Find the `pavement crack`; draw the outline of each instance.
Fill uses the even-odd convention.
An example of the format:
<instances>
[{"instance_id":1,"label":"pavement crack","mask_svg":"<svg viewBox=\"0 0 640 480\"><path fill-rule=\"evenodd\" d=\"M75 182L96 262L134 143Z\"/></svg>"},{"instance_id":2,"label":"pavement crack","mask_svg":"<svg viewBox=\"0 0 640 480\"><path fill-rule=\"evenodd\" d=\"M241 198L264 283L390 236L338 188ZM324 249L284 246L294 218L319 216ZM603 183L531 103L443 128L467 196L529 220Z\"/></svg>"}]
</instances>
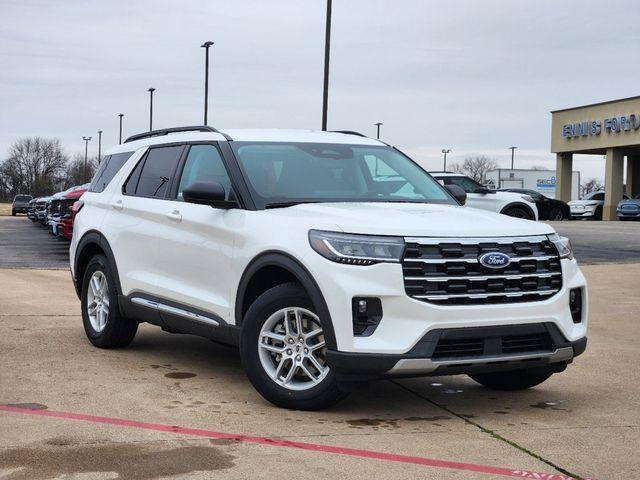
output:
<instances>
[{"instance_id":1,"label":"pavement crack","mask_svg":"<svg viewBox=\"0 0 640 480\"><path fill-rule=\"evenodd\" d=\"M548 465L564 475L566 475L576 480L584 480L583 477L566 469L521 445L514 441L509 439L490 429L458 413L446 406L439 403L416 391L394 380L391 380L392 383L417 397L428 402L434 406L443 410L452 415L477 428L482 432L489 435L493 438L519 450L524 453Z\"/></svg>"}]
</instances>

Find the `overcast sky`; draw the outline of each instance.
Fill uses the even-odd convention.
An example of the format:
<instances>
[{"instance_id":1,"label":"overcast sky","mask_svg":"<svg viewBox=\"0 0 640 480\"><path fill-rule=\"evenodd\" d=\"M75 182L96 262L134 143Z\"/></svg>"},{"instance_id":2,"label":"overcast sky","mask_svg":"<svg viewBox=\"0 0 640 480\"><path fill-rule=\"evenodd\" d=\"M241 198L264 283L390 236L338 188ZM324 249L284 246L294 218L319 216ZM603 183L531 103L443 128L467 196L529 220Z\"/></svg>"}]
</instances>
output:
<instances>
[{"instance_id":1,"label":"overcast sky","mask_svg":"<svg viewBox=\"0 0 640 480\"><path fill-rule=\"evenodd\" d=\"M547 166L555 169L555 159L550 153L550 110L639 94L640 7L637 1L519 1L334 0L329 111L329 129L353 129L375 136L374 122L384 122L381 136L431 169L442 168L442 147L452 148L451 161L461 161L466 155L487 154L507 168L510 161L509 145L517 145L516 167ZM58 1L0 0L0 159L5 157L10 143L18 137L36 135L60 138L69 154L83 151L82 135L95 137L103 129L103 148L118 142L118 113L124 113L125 136L148 129L148 87L155 87L154 128L202 123L204 40L212 40L210 124L220 128L321 128L321 114L325 0L88 1ZM598 157L579 157L583 177L603 177L604 161ZM89 145L97 153L97 141Z\"/></svg>"}]
</instances>

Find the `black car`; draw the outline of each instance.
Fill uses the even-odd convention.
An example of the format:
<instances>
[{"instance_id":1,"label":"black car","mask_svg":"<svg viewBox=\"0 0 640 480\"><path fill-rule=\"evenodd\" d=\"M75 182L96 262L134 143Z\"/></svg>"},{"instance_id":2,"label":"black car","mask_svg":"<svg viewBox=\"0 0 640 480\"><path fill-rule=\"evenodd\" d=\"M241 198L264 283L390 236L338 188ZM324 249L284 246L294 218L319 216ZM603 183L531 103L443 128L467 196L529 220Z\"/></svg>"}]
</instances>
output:
<instances>
[{"instance_id":1,"label":"black car","mask_svg":"<svg viewBox=\"0 0 640 480\"><path fill-rule=\"evenodd\" d=\"M550 198L534 190L515 188L499 189L502 191L514 192L528 195L532 197L535 201L539 216L539 220L562 220L570 218L570 208L568 204L562 201Z\"/></svg>"},{"instance_id":2,"label":"black car","mask_svg":"<svg viewBox=\"0 0 640 480\"><path fill-rule=\"evenodd\" d=\"M12 205L12 216L14 216L18 213L28 213L29 202L33 199L31 195L20 194L15 196Z\"/></svg>"}]
</instances>

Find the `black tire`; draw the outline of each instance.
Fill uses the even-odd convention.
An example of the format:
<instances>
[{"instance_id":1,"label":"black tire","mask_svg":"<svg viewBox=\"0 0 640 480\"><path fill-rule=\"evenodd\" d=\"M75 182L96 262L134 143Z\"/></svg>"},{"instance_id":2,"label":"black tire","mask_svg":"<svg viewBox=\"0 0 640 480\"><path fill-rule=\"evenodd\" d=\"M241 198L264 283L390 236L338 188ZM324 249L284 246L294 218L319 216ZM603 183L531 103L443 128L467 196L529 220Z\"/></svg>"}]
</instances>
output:
<instances>
[{"instance_id":1,"label":"black tire","mask_svg":"<svg viewBox=\"0 0 640 480\"><path fill-rule=\"evenodd\" d=\"M469 375L473 380L482 385L493 390L510 391L522 390L534 387L542 383L552 376L554 372L549 369L542 368L534 371L519 370L500 372L481 374L475 374Z\"/></svg>"},{"instance_id":2,"label":"black tire","mask_svg":"<svg viewBox=\"0 0 640 480\"><path fill-rule=\"evenodd\" d=\"M128 319L120 314L116 285L113 272L106 257L100 254L95 256L90 260L84 273L81 296L81 309L84 328L88 339L95 346L101 348L117 348L124 347L130 344L137 332L138 322ZM93 328L89 319L87 300L89 285L92 275L97 271L101 271L107 279L109 304L109 311L104 329L99 332Z\"/></svg>"},{"instance_id":3,"label":"black tire","mask_svg":"<svg viewBox=\"0 0 640 480\"><path fill-rule=\"evenodd\" d=\"M348 395L339 389L334 373L330 371L319 384L308 389L299 391L291 390L276 383L267 373L262 365L258 350L258 344L261 328L272 314L284 308L291 307L299 307L316 313L312 302L304 289L298 283L288 283L273 287L258 297L248 310L244 318L241 331L240 346L240 353L243 368L255 389L267 400L277 406L289 409L314 411L328 408Z\"/></svg>"},{"instance_id":4,"label":"black tire","mask_svg":"<svg viewBox=\"0 0 640 480\"><path fill-rule=\"evenodd\" d=\"M548 217L549 220L554 221L561 221L565 218L561 208L555 207L550 210Z\"/></svg>"},{"instance_id":5,"label":"black tire","mask_svg":"<svg viewBox=\"0 0 640 480\"><path fill-rule=\"evenodd\" d=\"M597 206L594 213L593 219L596 220L602 220L603 218L603 207L601 206Z\"/></svg>"},{"instance_id":6,"label":"black tire","mask_svg":"<svg viewBox=\"0 0 640 480\"><path fill-rule=\"evenodd\" d=\"M16 216L16 213L13 209L12 212L12 216Z\"/></svg>"},{"instance_id":7,"label":"black tire","mask_svg":"<svg viewBox=\"0 0 640 480\"><path fill-rule=\"evenodd\" d=\"M509 207L505 210L502 213L508 216L524 219L531 220L535 220L535 218L524 208L516 206L512 206L514 207Z\"/></svg>"}]
</instances>

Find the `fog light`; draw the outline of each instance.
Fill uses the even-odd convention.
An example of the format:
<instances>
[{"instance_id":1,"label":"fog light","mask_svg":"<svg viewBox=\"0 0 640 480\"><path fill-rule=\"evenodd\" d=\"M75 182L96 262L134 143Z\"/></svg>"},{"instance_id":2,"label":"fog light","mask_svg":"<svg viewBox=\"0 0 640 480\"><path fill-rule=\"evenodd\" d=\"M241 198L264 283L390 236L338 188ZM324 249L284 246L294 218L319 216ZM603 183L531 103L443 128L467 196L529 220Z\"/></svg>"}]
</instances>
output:
<instances>
[{"instance_id":1,"label":"fog light","mask_svg":"<svg viewBox=\"0 0 640 480\"><path fill-rule=\"evenodd\" d=\"M582 319L582 289L580 288L570 289L569 298L569 303L572 319L574 323L581 323Z\"/></svg>"},{"instance_id":2,"label":"fog light","mask_svg":"<svg viewBox=\"0 0 640 480\"><path fill-rule=\"evenodd\" d=\"M362 299L358 301L358 313L363 314L365 314L367 311L368 305L366 300Z\"/></svg>"},{"instance_id":3,"label":"fog light","mask_svg":"<svg viewBox=\"0 0 640 480\"><path fill-rule=\"evenodd\" d=\"M376 329L382 318L382 310L381 299L373 297L366 298L358 297L354 297L352 300L352 313L353 331L355 336L370 336Z\"/></svg>"}]
</instances>

